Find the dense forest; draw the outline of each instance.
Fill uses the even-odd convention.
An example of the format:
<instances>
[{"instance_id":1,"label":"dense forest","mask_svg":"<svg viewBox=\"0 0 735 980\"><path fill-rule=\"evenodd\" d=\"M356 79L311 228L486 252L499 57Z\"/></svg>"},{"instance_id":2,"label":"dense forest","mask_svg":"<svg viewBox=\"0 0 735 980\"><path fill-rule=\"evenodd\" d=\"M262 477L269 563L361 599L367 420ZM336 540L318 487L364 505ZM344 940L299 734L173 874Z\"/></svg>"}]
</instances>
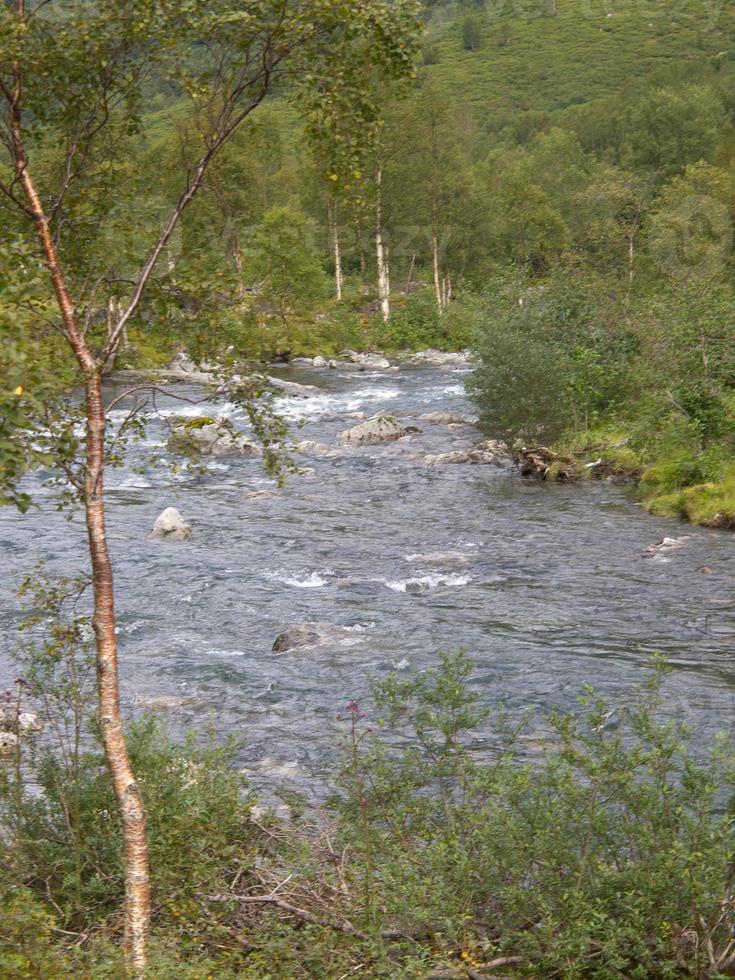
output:
<instances>
[{"instance_id":1,"label":"dense forest","mask_svg":"<svg viewBox=\"0 0 735 980\"><path fill-rule=\"evenodd\" d=\"M484 442L445 462L510 461L546 483L620 482L658 518L681 519L727 534L735 525L735 11L703 1L462 0L415 5L409 0L255 0L244 2L76 0L29 4L16 0L0 10L0 502L33 517L33 474L42 473L71 529L84 514L92 573L59 579L25 567L14 679L0 704L0 895L0 975L10 977L300 978L725 977L735 973L734 755L720 739L704 757L686 729L662 716L668 666L656 656L621 713L585 686L579 713L555 712L538 728L478 695L469 656L446 653L432 669L374 680L370 713L353 699L343 709L333 794L325 805L284 792L285 807L263 806L237 766L235 739L182 739L149 715L125 725L117 676L117 635L102 479L146 433L137 402L116 430L110 412L139 389L157 391L173 361L218 384L201 401L224 395L241 410L256 443L242 443L278 482L314 473L292 462L292 432L275 410L268 371L382 353L403 365L417 352L467 355L467 389ZM179 419L185 439L210 426L235 444L231 422L207 415ZM391 416L396 442L421 430ZM427 575L398 584L421 592ZM453 432L468 420L443 413Z\"/></svg>"}]
</instances>

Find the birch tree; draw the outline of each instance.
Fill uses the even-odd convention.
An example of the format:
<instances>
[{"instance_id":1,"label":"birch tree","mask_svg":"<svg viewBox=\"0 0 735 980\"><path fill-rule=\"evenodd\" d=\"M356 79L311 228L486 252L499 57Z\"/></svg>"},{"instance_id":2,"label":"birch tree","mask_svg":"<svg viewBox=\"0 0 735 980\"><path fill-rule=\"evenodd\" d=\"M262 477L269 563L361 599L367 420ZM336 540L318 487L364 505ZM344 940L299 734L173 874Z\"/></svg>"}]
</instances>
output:
<instances>
[{"instance_id":1,"label":"birch tree","mask_svg":"<svg viewBox=\"0 0 735 980\"><path fill-rule=\"evenodd\" d=\"M33 243L43 261L56 307L54 322L84 396L84 430L81 459L57 458L84 510L92 575L101 734L123 832L125 881L125 951L131 968L139 974L145 969L150 915L150 885L144 805L126 747L120 698L112 563L107 541L104 487L107 416L102 380L129 325L139 322L142 302L184 213L201 188L209 168L225 144L278 83L293 86L305 111L322 119L346 110L369 126L377 109L367 94L359 99L361 80L375 71L396 78L410 72L418 23L413 0L188 0L69 0L9 0L0 7L0 140L6 154L0 172L4 232ZM143 119L142 87L159 79L173 86L179 99L186 99L196 136L180 170L175 201L148 243L118 308L103 295L107 272L116 257L109 252L94 255L94 272L75 265L74 230L103 178L126 147L124 135L140 129ZM113 207L115 191L112 187L94 217L101 225ZM107 329L99 330L94 316L100 304L111 312ZM45 152L55 157L56 167L44 168L37 164ZM15 270L22 281L24 266Z\"/></svg>"}]
</instances>

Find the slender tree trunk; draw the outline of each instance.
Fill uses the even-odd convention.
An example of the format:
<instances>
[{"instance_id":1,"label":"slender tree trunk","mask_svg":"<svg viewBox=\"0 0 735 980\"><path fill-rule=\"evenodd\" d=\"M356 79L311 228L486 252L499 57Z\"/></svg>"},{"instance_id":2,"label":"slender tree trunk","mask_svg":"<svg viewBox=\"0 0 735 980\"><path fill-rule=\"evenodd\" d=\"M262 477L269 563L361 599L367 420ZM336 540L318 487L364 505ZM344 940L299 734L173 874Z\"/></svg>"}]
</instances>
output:
<instances>
[{"instance_id":1,"label":"slender tree trunk","mask_svg":"<svg viewBox=\"0 0 735 980\"><path fill-rule=\"evenodd\" d=\"M381 312L383 320L387 322L390 316L390 286L387 250L384 243L382 221L382 172L379 167L376 174L377 199L376 204L376 227L375 236L378 291Z\"/></svg>"},{"instance_id":2,"label":"slender tree trunk","mask_svg":"<svg viewBox=\"0 0 735 980\"><path fill-rule=\"evenodd\" d=\"M333 252L335 283L335 295L337 300L342 300L343 280L343 276L339 233L336 204L333 202L329 202L328 207L328 220Z\"/></svg>"},{"instance_id":3,"label":"slender tree trunk","mask_svg":"<svg viewBox=\"0 0 735 980\"><path fill-rule=\"evenodd\" d=\"M112 568L106 539L103 488L106 416L101 387L100 367L88 346L79 324L42 203L34 182L28 171L22 136L20 108L20 82L18 73L12 111L13 152L16 174L25 194L49 271L62 319L66 337L83 373L86 399L86 464L84 484L82 489L92 568L100 721L104 749L117 801L124 843L125 901L125 950L129 962L138 974L145 969L150 915L150 885L145 816L141 797L128 756L120 707Z\"/></svg>"},{"instance_id":4,"label":"slender tree trunk","mask_svg":"<svg viewBox=\"0 0 735 980\"><path fill-rule=\"evenodd\" d=\"M414 250L412 253L406 281L405 286L403 291L405 296L409 294L414 270L415 266L416 252Z\"/></svg>"},{"instance_id":5,"label":"slender tree trunk","mask_svg":"<svg viewBox=\"0 0 735 980\"><path fill-rule=\"evenodd\" d=\"M435 294L438 310L440 314L443 312L444 307L440 276L436 213L437 209L436 204L436 198L432 196L432 260Z\"/></svg>"}]
</instances>

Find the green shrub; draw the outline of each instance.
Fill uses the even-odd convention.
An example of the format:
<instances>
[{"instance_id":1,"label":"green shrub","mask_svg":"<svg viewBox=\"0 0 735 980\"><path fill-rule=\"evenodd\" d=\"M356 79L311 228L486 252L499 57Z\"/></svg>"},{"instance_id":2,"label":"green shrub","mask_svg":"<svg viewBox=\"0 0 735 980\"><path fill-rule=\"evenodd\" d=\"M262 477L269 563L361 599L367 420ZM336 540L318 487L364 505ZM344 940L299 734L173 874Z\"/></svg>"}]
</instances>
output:
<instances>
[{"instance_id":1,"label":"green shrub","mask_svg":"<svg viewBox=\"0 0 735 980\"><path fill-rule=\"evenodd\" d=\"M600 291L599 284L560 271L543 285L532 285L522 276L495 281L469 309L474 323L474 346L480 362L467 388L480 409L481 424L489 435L511 442L518 438L551 442L566 434L588 431L621 404L626 391L625 362L629 339L625 330L616 325L614 310Z\"/></svg>"},{"instance_id":2,"label":"green shrub","mask_svg":"<svg viewBox=\"0 0 735 980\"><path fill-rule=\"evenodd\" d=\"M477 693L467 686L473 665L462 655L446 655L439 666L406 681L393 678L377 687L377 702L384 713L377 723L351 705L354 762L345 765L342 795L334 801L345 823L348 843L372 871L383 921L413 936L432 936L436 951L485 962L499 956L519 957L512 975L612 978L680 976L682 968L698 976L717 974L716 963L728 961L734 921L730 893L735 846L731 818L722 810L735 785L735 757L727 741L717 741L706 760L696 760L688 746L688 733L678 725L660 720L664 671L660 664L627 705L615 711L587 688L580 713L549 718L540 739L522 720L481 710ZM539 746L537 759L524 762L524 735L530 730ZM482 762L472 750L482 744Z\"/></svg>"}]
</instances>

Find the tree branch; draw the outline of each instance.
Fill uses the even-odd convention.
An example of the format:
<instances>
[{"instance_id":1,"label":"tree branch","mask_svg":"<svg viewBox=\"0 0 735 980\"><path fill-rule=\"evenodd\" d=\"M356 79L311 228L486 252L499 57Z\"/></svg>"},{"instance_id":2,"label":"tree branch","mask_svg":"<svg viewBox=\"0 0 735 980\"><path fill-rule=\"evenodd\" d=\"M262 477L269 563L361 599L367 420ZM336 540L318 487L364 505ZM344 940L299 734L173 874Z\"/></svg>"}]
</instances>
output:
<instances>
[{"instance_id":1,"label":"tree branch","mask_svg":"<svg viewBox=\"0 0 735 980\"><path fill-rule=\"evenodd\" d=\"M209 165L231 134L263 100L268 91L270 79L275 63L265 63L261 70L249 83L262 82L260 90L246 106L231 117L222 130L215 129L211 141L196 167L190 175L185 189L180 196L166 224L143 267L139 275L132 297L110 334L106 345L99 357L99 364L104 368L115 349L128 322L140 304L144 291L163 250L170 239L182 215L200 187ZM234 112L231 95L227 108L221 111L218 119L223 122L227 119L228 112Z\"/></svg>"}]
</instances>

